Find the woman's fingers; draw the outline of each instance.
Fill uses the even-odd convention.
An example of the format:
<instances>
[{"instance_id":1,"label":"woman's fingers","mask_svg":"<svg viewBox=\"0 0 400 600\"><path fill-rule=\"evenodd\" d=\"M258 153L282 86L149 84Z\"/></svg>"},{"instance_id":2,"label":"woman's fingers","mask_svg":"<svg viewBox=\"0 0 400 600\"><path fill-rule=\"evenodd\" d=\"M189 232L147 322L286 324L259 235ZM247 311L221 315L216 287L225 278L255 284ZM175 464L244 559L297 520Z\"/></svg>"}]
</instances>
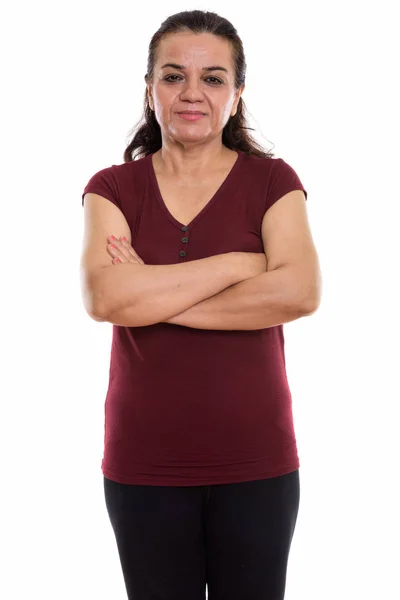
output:
<instances>
[{"instance_id":1,"label":"woman's fingers","mask_svg":"<svg viewBox=\"0 0 400 600\"><path fill-rule=\"evenodd\" d=\"M126 238L118 240L114 237L110 236L108 239L113 241L107 245L107 249L113 258L113 264L117 264L129 262L142 264L146 264L144 262L138 255L130 244L126 240Z\"/></svg>"},{"instance_id":2,"label":"woman's fingers","mask_svg":"<svg viewBox=\"0 0 400 600\"><path fill-rule=\"evenodd\" d=\"M121 243L124 248L137 260L142 264L144 264L144 262L135 251L133 247L127 241L125 237L121 237Z\"/></svg>"},{"instance_id":3,"label":"woman's fingers","mask_svg":"<svg viewBox=\"0 0 400 600\"><path fill-rule=\"evenodd\" d=\"M107 248L109 252L113 258L118 258L123 262L127 262L131 259L131 255L126 248L123 247L122 244L117 241L115 241L112 243L107 245Z\"/></svg>"}]
</instances>

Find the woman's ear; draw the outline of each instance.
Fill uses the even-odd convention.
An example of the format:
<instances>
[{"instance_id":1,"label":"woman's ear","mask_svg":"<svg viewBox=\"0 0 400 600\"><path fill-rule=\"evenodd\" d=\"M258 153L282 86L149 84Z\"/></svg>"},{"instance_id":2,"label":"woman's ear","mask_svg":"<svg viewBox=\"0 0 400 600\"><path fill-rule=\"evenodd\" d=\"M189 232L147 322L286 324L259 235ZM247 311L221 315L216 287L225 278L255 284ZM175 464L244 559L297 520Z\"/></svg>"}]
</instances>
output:
<instances>
[{"instance_id":1,"label":"woman's ear","mask_svg":"<svg viewBox=\"0 0 400 600\"><path fill-rule=\"evenodd\" d=\"M151 94L151 87L148 83L147 85L147 97L150 108L150 109L154 111L154 105L153 100Z\"/></svg>"},{"instance_id":2,"label":"woman's ear","mask_svg":"<svg viewBox=\"0 0 400 600\"><path fill-rule=\"evenodd\" d=\"M236 94L236 99L234 103L234 105L231 112L231 117L235 116L239 102L241 98L241 96L245 88L245 85L243 84Z\"/></svg>"}]
</instances>

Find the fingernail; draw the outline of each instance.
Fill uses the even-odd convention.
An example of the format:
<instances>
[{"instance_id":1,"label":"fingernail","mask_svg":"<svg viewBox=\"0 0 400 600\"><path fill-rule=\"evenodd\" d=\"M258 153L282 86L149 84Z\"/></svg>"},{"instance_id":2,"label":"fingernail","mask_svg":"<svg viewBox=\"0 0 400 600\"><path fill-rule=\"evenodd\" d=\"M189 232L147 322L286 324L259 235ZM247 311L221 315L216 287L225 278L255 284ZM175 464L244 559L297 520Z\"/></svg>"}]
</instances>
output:
<instances>
[{"instance_id":1,"label":"fingernail","mask_svg":"<svg viewBox=\"0 0 400 600\"><path fill-rule=\"evenodd\" d=\"M116 240L116 237L113 235L110 236L112 240Z\"/></svg>"},{"instance_id":2,"label":"fingernail","mask_svg":"<svg viewBox=\"0 0 400 600\"><path fill-rule=\"evenodd\" d=\"M126 241L127 238L124 236L122 237L121 238L122 241Z\"/></svg>"}]
</instances>

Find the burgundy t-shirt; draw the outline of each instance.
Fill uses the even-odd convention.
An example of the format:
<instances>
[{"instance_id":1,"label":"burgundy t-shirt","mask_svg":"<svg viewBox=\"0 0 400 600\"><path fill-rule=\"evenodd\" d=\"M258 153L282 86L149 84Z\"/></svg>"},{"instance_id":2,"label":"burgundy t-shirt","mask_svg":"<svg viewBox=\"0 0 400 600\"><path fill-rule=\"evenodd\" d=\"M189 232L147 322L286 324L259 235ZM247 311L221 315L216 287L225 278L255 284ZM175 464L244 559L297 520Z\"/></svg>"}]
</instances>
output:
<instances>
[{"instance_id":1,"label":"burgundy t-shirt","mask_svg":"<svg viewBox=\"0 0 400 600\"><path fill-rule=\"evenodd\" d=\"M170 486L194 486L243 482L288 474L300 467L293 422L292 401L285 366L283 325L256 330L204 330L166 323L158 323L150 326L137 327L113 326L108 389L105 401L105 430L102 472L104 476L119 483ZM82 203L86 192L99 194L115 204L123 213L131 229L132 245L145 264L162 265L186 262L230 252L265 252L260 231L264 213L282 196L293 190L303 190L307 199L307 193L294 169L281 158L259 158L239 151L236 162L219 189L197 216L185 227L170 214L161 196L152 162L152 155L129 162L104 168L93 175L83 190Z\"/></svg>"}]
</instances>

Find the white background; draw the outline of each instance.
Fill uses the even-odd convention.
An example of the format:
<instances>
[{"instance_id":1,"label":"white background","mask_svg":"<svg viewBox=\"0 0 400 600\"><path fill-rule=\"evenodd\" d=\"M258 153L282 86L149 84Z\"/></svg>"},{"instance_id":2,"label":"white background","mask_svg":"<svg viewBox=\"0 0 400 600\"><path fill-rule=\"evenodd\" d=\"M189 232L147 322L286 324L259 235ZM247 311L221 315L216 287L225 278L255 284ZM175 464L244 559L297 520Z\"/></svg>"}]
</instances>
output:
<instances>
[{"instance_id":1,"label":"white background","mask_svg":"<svg viewBox=\"0 0 400 600\"><path fill-rule=\"evenodd\" d=\"M148 44L163 20L173 13L191 9L213 10L232 21L242 38L248 66L244 98L258 140L295 169L308 192L308 213L323 272L323 299L317 314L285 325L287 363L300 458L301 494L300 509L289 561L286 600L400 599L398 534L399 530L399 352L399 246L399 39L394 2L232 2L217 0L213 3L108 1L18 2L2 12L1 198L3 245L1 308L1 565L0 596L6 600L37 598L44 600L124 600L126 596L114 536L105 506L100 465L103 451L104 415L112 325L91 320L84 310L80 293L79 266L83 228L81 195L89 177L102 168L122 163L128 132L141 116Z\"/></svg>"}]
</instances>

